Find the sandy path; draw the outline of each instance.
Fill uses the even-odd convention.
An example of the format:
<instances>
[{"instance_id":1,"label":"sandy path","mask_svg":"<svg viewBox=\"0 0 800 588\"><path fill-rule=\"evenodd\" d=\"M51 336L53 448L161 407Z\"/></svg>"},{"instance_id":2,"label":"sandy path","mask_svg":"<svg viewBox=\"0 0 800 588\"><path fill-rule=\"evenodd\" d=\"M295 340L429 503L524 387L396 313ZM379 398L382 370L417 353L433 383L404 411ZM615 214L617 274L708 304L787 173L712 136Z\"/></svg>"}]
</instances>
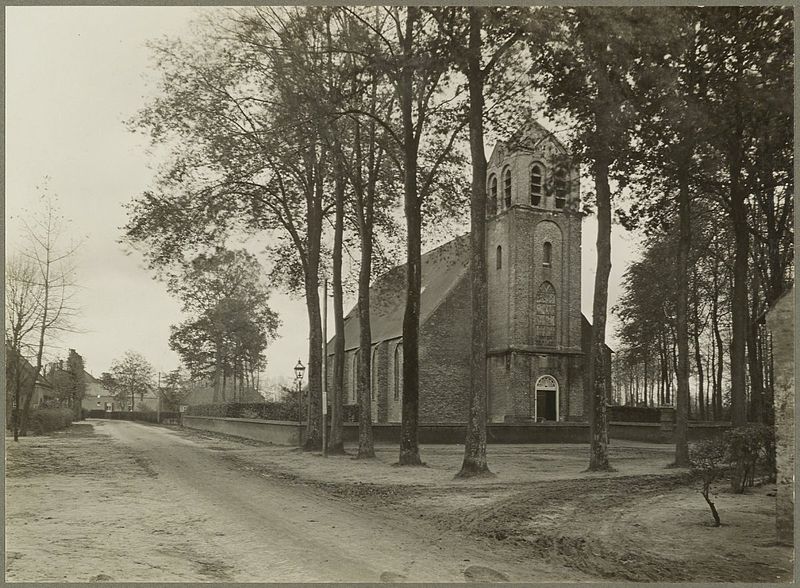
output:
<instances>
[{"instance_id":1,"label":"sandy path","mask_svg":"<svg viewBox=\"0 0 800 588\"><path fill-rule=\"evenodd\" d=\"M8 479L7 579L15 581L253 581L284 582L323 581L353 582L412 581L460 582L496 571L517 582L579 579L575 572L547 565L505 560L461 539L435 537L431 527L395 513L375 515L344 502L329 500L316 491L246 472L225 456L236 446L203 443L167 429L123 421L94 422L98 435L48 449L55 464L70 464L72 459L75 467L40 468Z\"/></svg>"}]
</instances>

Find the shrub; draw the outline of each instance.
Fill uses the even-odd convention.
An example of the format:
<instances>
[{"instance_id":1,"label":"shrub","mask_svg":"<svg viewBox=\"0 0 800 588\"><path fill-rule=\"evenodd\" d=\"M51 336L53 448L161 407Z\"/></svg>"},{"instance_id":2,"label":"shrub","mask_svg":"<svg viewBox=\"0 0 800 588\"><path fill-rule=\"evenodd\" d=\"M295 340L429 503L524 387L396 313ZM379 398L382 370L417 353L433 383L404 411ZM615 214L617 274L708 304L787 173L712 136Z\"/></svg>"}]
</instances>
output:
<instances>
[{"instance_id":1,"label":"shrub","mask_svg":"<svg viewBox=\"0 0 800 588\"><path fill-rule=\"evenodd\" d=\"M299 410L295 403L287 402L261 402L259 403L238 403L193 405L188 408L186 414L190 416L204 416L238 418L254 418L268 420L297 421L299 416Z\"/></svg>"},{"instance_id":2,"label":"shrub","mask_svg":"<svg viewBox=\"0 0 800 588\"><path fill-rule=\"evenodd\" d=\"M154 423L158 422L158 412L127 411L111 412L97 411L98 416L93 418L106 418L114 420L123 420L138 421ZM160 415L162 421L166 420L179 418L179 412L173 412L161 411Z\"/></svg>"},{"instance_id":3,"label":"shrub","mask_svg":"<svg viewBox=\"0 0 800 588\"><path fill-rule=\"evenodd\" d=\"M733 428L725 433L724 439L729 451L729 458L731 469L731 486L734 492L743 494L746 486L753 486L757 467L761 460L766 469L770 468L769 458L770 454L770 449L774 444L774 432L771 427L759 424L750 424L745 426Z\"/></svg>"},{"instance_id":4,"label":"shrub","mask_svg":"<svg viewBox=\"0 0 800 588\"><path fill-rule=\"evenodd\" d=\"M715 521L715 526L721 526L720 518L714 503L710 498L712 484L726 473L730 467L729 462L729 450L727 440L723 438L712 438L704 440L692 445L690 449L690 464L692 472L701 479L701 493L709 506Z\"/></svg>"},{"instance_id":5,"label":"shrub","mask_svg":"<svg viewBox=\"0 0 800 588\"><path fill-rule=\"evenodd\" d=\"M608 420L612 422L660 422L661 418L661 412L658 408L629 406L608 406Z\"/></svg>"},{"instance_id":6,"label":"shrub","mask_svg":"<svg viewBox=\"0 0 800 588\"><path fill-rule=\"evenodd\" d=\"M713 482L729 474L732 490L737 493L743 493L747 485L753 485L757 469L760 462L771 476L773 464L769 454L774 445L774 432L771 427L759 424L750 424L727 431L722 437L707 439L693 444L690 450L690 463L692 471L702 480L701 493L709 505L715 520L716 526L720 526L720 519L714 504L709 496Z\"/></svg>"},{"instance_id":7,"label":"shrub","mask_svg":"<svg viewBox=\"0 0 800 588\"><path fill-rule=\"evenodd\" d=\"M65 408L45 408L31 410L28 423L28 428L31 433L35 435L39 435L69 427L73 419L73 414L72 410Z\"/></svg>"}]
</instances>

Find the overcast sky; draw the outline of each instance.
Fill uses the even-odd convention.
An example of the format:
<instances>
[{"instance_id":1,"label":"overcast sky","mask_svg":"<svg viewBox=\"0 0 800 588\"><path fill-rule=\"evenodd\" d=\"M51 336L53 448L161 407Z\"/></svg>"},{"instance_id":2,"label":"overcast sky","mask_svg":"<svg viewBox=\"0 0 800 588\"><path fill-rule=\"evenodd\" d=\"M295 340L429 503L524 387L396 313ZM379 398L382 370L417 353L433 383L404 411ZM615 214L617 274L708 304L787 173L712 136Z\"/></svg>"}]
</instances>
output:
<instances>
[{"instance_id":1,"label":"overcast sky","mask_svg":"<svg viewBox=\"0 0 800 588\"><path fill-rule=\"evenodd\" d=\"M152 280L138 255L127 255L118 241L126 219L123 205L150 187L157 161L146 155L147 139L129 132L123 123L145 104L156 83L146 42L157 37L188 34L188 23L203 9L192 7L6 7L6 136L6 254L21 248L20 214L35 204L38 185L49 175L50 191L57 195L76 238L86 238L78 259L82 332L63 336L63 357L70 346L84 356L88 370L95 375L108 370L113 360L128 350L136 350L149 359L157 370L166 371L178 366L178 357L168 347L169 326L181 320L178 303L168 295L163 284ZM303 302L275 292L270 303L284 321L279 336L268 352L268 377L280 379L293 377L291 369L298 358L307 363L307 318ZM595 218L584 220L582 299L584 313L590 318L595 256ZM630 236L621 236L615 226L609 308L618 300L618 283L635 244Z\"/></svg>"}]
</instances>

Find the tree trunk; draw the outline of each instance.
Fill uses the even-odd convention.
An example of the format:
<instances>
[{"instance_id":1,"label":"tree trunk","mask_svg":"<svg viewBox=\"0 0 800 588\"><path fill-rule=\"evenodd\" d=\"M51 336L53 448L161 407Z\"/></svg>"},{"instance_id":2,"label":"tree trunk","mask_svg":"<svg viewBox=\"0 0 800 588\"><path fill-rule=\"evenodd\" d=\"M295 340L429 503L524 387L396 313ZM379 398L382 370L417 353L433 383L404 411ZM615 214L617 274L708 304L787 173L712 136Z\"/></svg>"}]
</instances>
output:
<instances>
[{"instance_id":1,"label":"tree trunk","mask_svg":"<svg viewBox=\"0 0 800 588\"><path fill-rule=\"evenodd\" d=\"M590 402L590 471L611 470L608 458L608 437L606 372L609 368L605 350L605 336L607 312L608 284L611 265L611 196L608 182L609 162L599 153L596 157L594 173L597 205L598 231L596 240L597 260L593 300L592 344L590 350L588 383L591 387Z\"/></svg>"},{"instance_id":2,"label":"tree trunk","mask_svg":"<svg viewBox=\"0 0 800 588\"><path fill-rule=\"evenodd\" d=\"M43 282L43 291L42 295L43 301L41 321L37 351L36 364L28 389L22 401L23 403L20 426L21 435L26 437L28 425L30 406L31 401L35 391L36 382L41 374L44 344L49 311L50 273L51 260L49 247L47 247L45 260ZM48 232L48 240L50 236Z\"/></svg>"},{"instance_id":3,"label":"tree trunk","mask_svg":"<svg viewBox=\"0 0 800 588\"><path fill-rule=\"evenodd\" d=\"M749 314L747 338L746 344L747 350L751 398L750 409L750 421L757 422L764 422L764 396L763 373L758 351L758 325L756 321L758 310L758 301L759 289L757 272L753 271L752 288L752 310Z\"/></svg>"},{"instance_id":4,"label":"tree trunk","mask_svg":"<svg viewBox=\"0 0 800 588\"><path fill-rule=\"evenodd\" d=\"M370 284L372 260L373 239L372 212L373 204L369 195L365 193L362 183L358 181L355 186L358 214L361 254L358 289L359 334L360 338L357 385L359 410L359 441L357 458L375 458L372 428L372 408L373 394L377 394L378 390L372 390L372 352L370 309ZM356 177L361 178L361 139L358 124L355 135L356 164L357 166Z\"/></svg>"},{"instance_id":5,"label":"tree trunk","mask_svg":"<svg viewBox=\"0 0 800 588\"><path fill-rule=\"evenodd\" d=\"M486 457L486 428L488 395L487 384L487 312L488 296L486 268L486 181L487 167L484 149L483 124L483 74L481 70L481 35L483 8L469 7L469 49L467 59L467 75L469 87L469 114L470 148L472 168L470 283L471 295L471 386L469 396L464 458L458 477L467 477L490 474Z\"/></svg>"},{"instance_id":6,"label":"tree trunk","mask_svg":"<svg viewBox=\"0 0 800 588\"><path fill-rule=\"evenodd\" d=\"M701 328L699 318L699 302L698 283L697 268L695 264L693 271L693 312L694 324L693 337L695 358L694 357L697 368L698 378L698 414L699 420L706 421L706 413L704 385L704 370L700 338L700 334Z\"/></svg>"},{"instance_id":7,"label":"tree trunk","mask_svg":"<svg viewBox=\"0 0 800 588\"><path fill-rule=\"evenodd\" d=\"M689 191L688 160L685 160L680 167L678 174L679 233L677 259L677 274L678 282L676 308L676 335L678 352L677 373L676 423L675 434L676 441L675 466L682 467L689 467L688 430L689 408L690 397L689 392L689 350L688 317L689 282L689 251L691 243L691 197Z\"/></svg>"},{"instance_id":8,"label":"tree trunk","mask_svg":"<svg viewBox=\"0 0 800 588\"><path fill-rule=\"evenodd\" d=\"M421 205L417 191L417 174L418 140L416 136L413 115L413 60L416 56L412 52L415 22L419 14L419 7L408 6L403 41L403 54L405 61L399 78L398 93L402 116L404 161L404 207L407 225L407 267L406 304L403 321L403 380L402 415L399 465L421 465L418 440L419 384L419 330L421 287Z\"/></svg>"},{"instance_id":9,"label":"tree trunk","mask_svg":"<svg viewBox=\"0 0 800 588\"><path fill-rule=\"evenodd\" d=\"M213 380L213 403L216 404L220 402L223 396L223 375L222 352L222 343L218 338L215 342L215 368Z\"/></svg>"},{"instance_id":10,"label":"tree trunk","mask_svg":"<svg viewBox=\"0 0 800 588\"><path fill-rule=\"evenodd\" d=\"M306 289L307 311L309 322L309 345L306 434L303 449L307 451L321 450L322 443L321 434L321 354L322 334L317 272L313 271L313 275L306 275Z\"/></svg>"},{"instance_id":11,"label":"tree trunk","mask_svg":"<svg viewBox=\"0 0 800 588\"><path fill-rule=\"evenodd\" d=\"M715 420L722 420L722 386L724 366L724 346L719 323L719 304L718 300L719 288L719 282L717 272L715 267L714 277L714 295L712 309L712 328L716 345L715 349L716 371L713 375L716 394L715 396L714 415Z\"/></svg>"},{"instance_id":12,"label":"tree trunk","mask_svg":"<svg viewBox=\"0 0 800 588\"><path fill-rule=\"evenodd\" d=\"M721 524L720 518L716 509L714 502L710 500L710 494L708 485L705 485L701 493L711 509L712 515L715 521L715 526L719 527Z\"/></svg>"},{"instance_id":13,"label":"tree trunk","mask_svg":"<svg viewBox=\"0 0 800 588\"><path fill-rule=\"evenodd\" d=\"M22 382L22 359L20 353L16 350L12 362L12 379L14 387L14 404L12 416L13 420L13 431L14 441L18 442L20 428L21 414L20 406Z\"/></svg>"},{"instance_id":14,"label":"tree trunk","mask_svg":"<svg viewBox=\"0 0 800 588\"><path fill-rule=\"evenodd\" d=\"M344 454L343 433L343 397L345 352L343 298L342 273L342 256L343 244L345 183L342 175L338 174L335 190L336 204L333 255L333 273L332 280L335 336L334 341L334 364L332 388L333 394L331 409L330 440L328 448L328 454Z\"/></svg>"},{"instance_id":15,"label":"tree trunk","mask_svg":"<svg viewBox=\"0 0 800 588\"><path fill-rule=\"evenodd\" d=\"M731 304L732 320L731 363L731 420L734 427L746 424L746 344L748 325L748 314L747 283L749 248L749 231L747 221L747 208L745 200L745 191L741 185L742 157L742 126L741 115L737 110L737 119L729 151L729 174L730 182L729 209L735 243L733 274L733 287Z\"/></svg>"}]
</instances>

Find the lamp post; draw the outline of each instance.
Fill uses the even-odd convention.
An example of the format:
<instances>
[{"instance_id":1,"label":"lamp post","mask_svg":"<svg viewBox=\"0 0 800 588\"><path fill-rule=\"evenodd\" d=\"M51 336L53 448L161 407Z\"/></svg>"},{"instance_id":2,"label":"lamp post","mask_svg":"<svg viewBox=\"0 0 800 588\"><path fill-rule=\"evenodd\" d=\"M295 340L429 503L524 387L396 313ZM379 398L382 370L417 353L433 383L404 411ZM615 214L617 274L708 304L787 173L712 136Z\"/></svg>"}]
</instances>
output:
<instances>
[{"instance_id":1,"label":"lamp post","mask_svg":"<svg viewBox=\"0 0 800 588\"><path fill-rule=\"evenodd\" d=\"M298 362L294 368L295 375L295 379L297 383L298 393L298 407L302 413L302 382L304 373L306 368L298 358ZM302 415L298 415L300 419Z\"/></svg>"}]
</instances>

